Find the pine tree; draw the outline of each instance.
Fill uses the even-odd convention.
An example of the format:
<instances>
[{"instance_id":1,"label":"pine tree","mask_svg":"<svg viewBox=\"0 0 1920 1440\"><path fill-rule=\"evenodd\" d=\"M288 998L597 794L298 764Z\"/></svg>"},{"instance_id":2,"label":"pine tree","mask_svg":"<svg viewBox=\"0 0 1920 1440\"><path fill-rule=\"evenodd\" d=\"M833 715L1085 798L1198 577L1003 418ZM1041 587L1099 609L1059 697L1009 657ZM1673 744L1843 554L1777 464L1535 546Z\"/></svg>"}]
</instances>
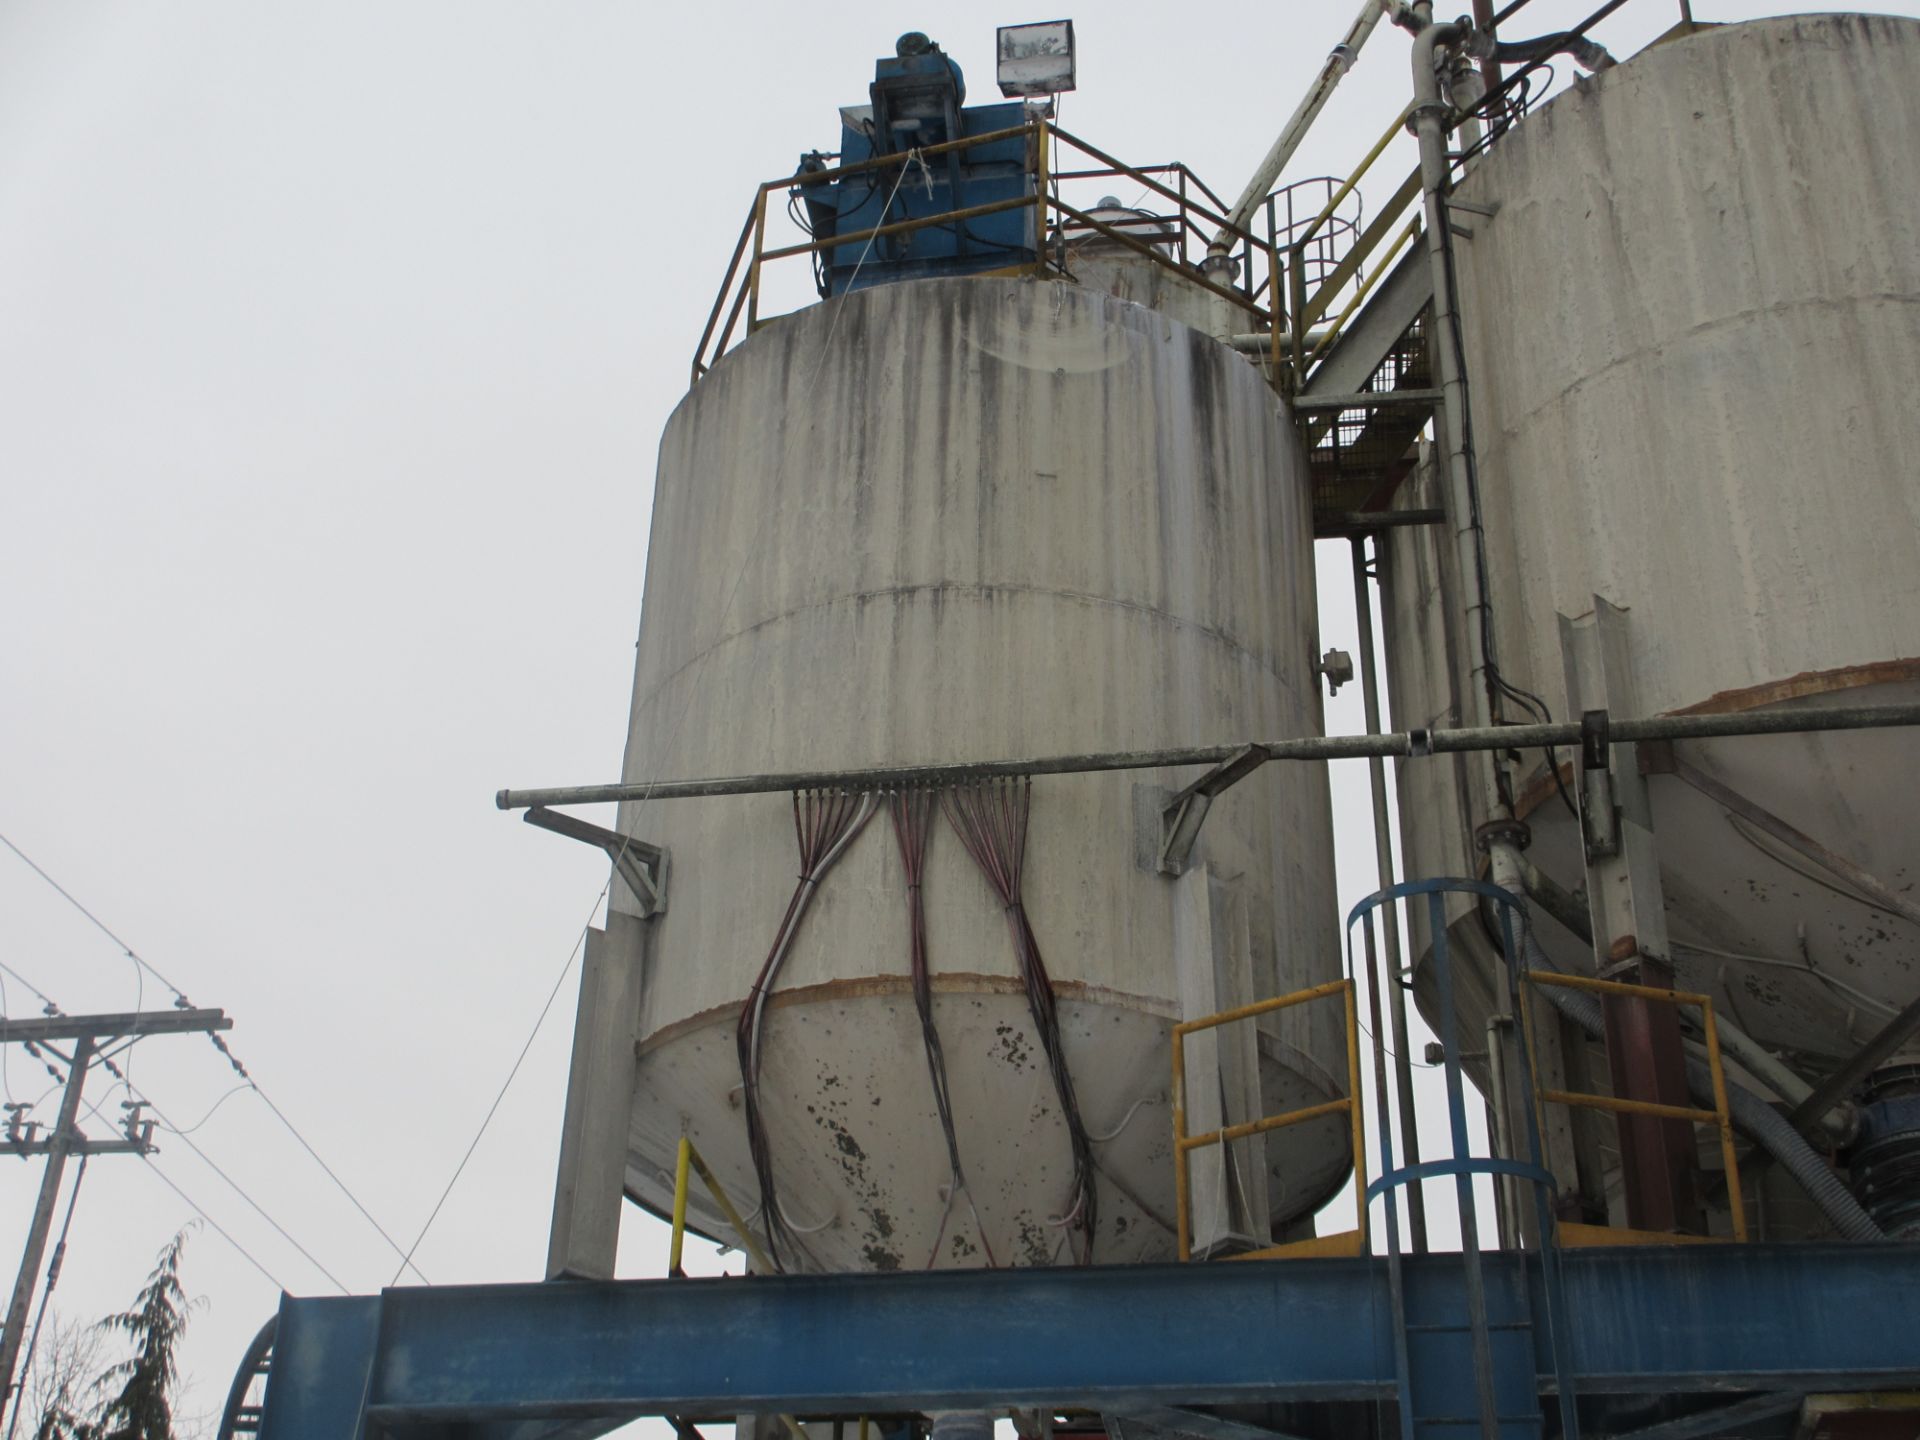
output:
<instances>
[{"instance_id":1,"label":"pine tree","mask_svg":"<svg viewBox=\"0 0 1920 1440\"><path fill-rule=\"evenodd\" d=\"M76 1440L174 1440L171 1394L178 1375L177 1348L183 1336L192 1306L179 1280L179 1266L188 1232L183 1228L162 1248L155 1266L129 1310L109 1316L99 1323L103 1330L125 1336L133 1347L130 1357L109 1368L97 1382L100 1392L114 1392L90 1423L80 1427Z\"/></svg>"}]
</instances>

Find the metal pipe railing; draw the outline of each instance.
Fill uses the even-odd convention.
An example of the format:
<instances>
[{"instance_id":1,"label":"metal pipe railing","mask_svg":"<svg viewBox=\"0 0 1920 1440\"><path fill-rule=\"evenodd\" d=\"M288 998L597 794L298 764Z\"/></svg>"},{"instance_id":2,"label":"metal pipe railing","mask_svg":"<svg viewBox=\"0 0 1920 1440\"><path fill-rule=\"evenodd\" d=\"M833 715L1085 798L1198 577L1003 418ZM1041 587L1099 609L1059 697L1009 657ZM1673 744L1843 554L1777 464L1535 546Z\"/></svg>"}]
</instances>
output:
<instances>
[{"instance_id":1,"label":"metal pipe railing","mask_svg":"<svg viewBox=\"0 0 1920 1440\"><path fill-rule=\"evenodd\" d=\"M1171 1033L1172 1074L1170 1096L1174 1143L1177 1255L1182 1262L1192 1259L1191 1177L1188 1157L1194 1151L1337 1115L1347 1116L1353 1157L1356 1229L1346 1237L1318 1237L1309 1241L1263 1247L1236 1258L1270 1258L1292 1253L1327 1253L1327 1240L1346 1240L1354 1253L1362 1253L1367 1245L1367 1203L1364 1173L1365 1133L1359 1074L1358 1026L1353 981L1342 979L1173 1025ZM1185 1038L1190 1035L1339 995L1343 998L1348 1090L1344 1097L1192 1135L1186 1132Z\"/></svg>"},{"instance_id":2,"label":"metal pipe railing","mask_svg":"<svg viewBox=\"0 0 1920 1440\"><path fill-rule=\"evenodd\" d=\"M762 271L767 262L810 255L1030 206L1042 217L1051 212L1140 254L1249 312L1263 331L1282 327L1278 307L1261 308L1259 295L1279 291L1273 275L1241 287L1218 284L1185 259L1189 248L1206 242L1205 224L1242 245L1250 256L1257 249L1277 268L1277 248L1227 219L1221 199L1180 164L1136 168L1037 117L1027 123L909 151L870 158L762 182L711 309L692 363L692 379L696 382L728 347L743 311L748 335L761 326ZM781 190L830 184L847 177L921 163L930 158L1002 142L1026 135L1035 149L1038 180L1034 194L883 224L858 231L810 238L808 243L768 247L769 198ZM1125 177L1173 205L1179 255L1169 255L1093 218L1052 195L1050 179L1089 179ZM1050 139L1104 167L1048 175L1045 161ZM1036 224L1035 246L1041 271L1052 268L1045 250L1044 224ZM1177 188L1161 179L1162 174L1177 178ZM1202 204L1190 191L1204 195L1212 204Z\"/></svg>"},{"instance_id":3,"label":"metal pipe railing","mask_svg":"<svg viewBox=\"0 0 1920 1440\"><path fill-rule=\"evenodd\" d=\"M496 806L502 810L838 788L861 790L964 784L993 778L1217 765L1247 750L1248 741L1222 745L1061 755L1032 758L782 772L688 780L657 780L496 792ZM1583 739L1581 722L1450 728L1366 735L1312 736L1256 743L1267 760L1317 762L1374 757L1413 758L1442 754L1570 746ZM1920 704L1909 704L1660 716L1608 721L1609 738L1614 743L1721 738L1920 726Z\"/></svg>"}]
</instances>

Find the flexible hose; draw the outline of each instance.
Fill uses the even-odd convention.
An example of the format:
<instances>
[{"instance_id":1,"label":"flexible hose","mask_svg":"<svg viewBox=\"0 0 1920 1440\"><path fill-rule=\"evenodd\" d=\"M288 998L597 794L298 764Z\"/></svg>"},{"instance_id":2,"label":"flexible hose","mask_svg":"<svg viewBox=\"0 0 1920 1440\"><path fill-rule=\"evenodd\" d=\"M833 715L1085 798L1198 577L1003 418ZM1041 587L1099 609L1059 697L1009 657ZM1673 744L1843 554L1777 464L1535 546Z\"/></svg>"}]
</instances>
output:
<instances>
[{"instance_id":1,"label":"flexible hose","mask_svg":"<svg viewBox=\"0 0 1920 1440\"><path fill-rule=\"evenodd\" d=\"M1734 1126L1746 1134L1801 1184L1808 1196L1843 1237L1852 1240L1885 1240L1884 1232L1799 1132L1759 1095L1729 1080L1726 1085L1728 1112ZM1559 986L1542 986L1539 990L1561 1014L1596 1040L1604 1037L1602 1006L1593 995ZM1687 1085L1696 1103L1709 1108L1714 1105L1712 1075L1706 1064L1690 1056L1686 1060ZM1550 972L1556 969L1528 925L1522 928L1527 967Z\"/></svg>"}]
</instances>

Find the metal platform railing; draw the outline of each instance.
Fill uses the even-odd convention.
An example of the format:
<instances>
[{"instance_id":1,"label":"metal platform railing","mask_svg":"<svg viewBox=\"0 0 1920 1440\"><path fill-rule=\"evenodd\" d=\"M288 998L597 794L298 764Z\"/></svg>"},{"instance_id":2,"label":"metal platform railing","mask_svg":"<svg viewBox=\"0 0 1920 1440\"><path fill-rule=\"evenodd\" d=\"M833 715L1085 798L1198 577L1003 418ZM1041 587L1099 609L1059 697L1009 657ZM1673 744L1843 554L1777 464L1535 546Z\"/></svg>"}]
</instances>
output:
<instances>
[{"instance_id":1,"label":"metal platform railing","mask_svg":"<svg viewBox=\"0 0 1920 1440\"><path fill-rule=\"evenodd\" d=\"M1357 1228L1340 1234L1314 1237L1234 1254L1233 1259L1363 1254L1367 1243L1367 1205L1364 1182L1364 1120L1361 1099L1357 1019L1353 981L1339 980L1174 1025L1171 1038L1176 1217L1178 1257L1183 1262L1192 1259L1191 1177L1190 1156L1194 1151L1341 1114L1349 1120L1353 1157ZM1185 1037L1229 1024L1247 1021L1336 995L1343 998L1348 1094L1335 1100L1262 1117L1191 1136L1186 1131Z\"/></svg>"},{"instance_id":2,"label":"metal platform railing","mask_svg":"<svg viewBox=\"0 0 1920 1440\"><path fill-rule=\"evenodd\" d=\"M1748 1236L1728 1095L1712 1000L1705 995L1584 976L1529 970L1522 973L1522 987L1555 986L1599 995L1630 998L1701 1011L1702 1039L1713 1088L1713 1109L1671 1105L1608 1095L1543 1088L1538 1067L1531 1006L1521 1008L1527 1034L1532 1090L1537 1105L1553 1104L1623 1115L1678 1120L1717 1127L1734 1241L1745 1242ZM1710 1242L1724 1237L1671 1233L1561 1221L1556 1232L1562 1245L1644 1244Z\"/></svg>"},{"instance_id":3,"label":"metal platform railing","mask_svg":"<svg viewBox=\"0 0 1920 1440\"><path fill-rule=\"evenodd\" d=\"M913 150L762 181L737 240L691 365L696 383L733 342L736 331L750 335L768 320L762 313L764 269L771 262L804 257L1023 208L1032 209L1035 259L990 274L1066 274L1062 247L1067 239L1099 236L1177 274L1242 311L1251 333L1271 337L1284 322L1273 302L1285 287L1274 279L1280 269L1280 251L1272 236L1263 237L1227 222L1224 204L1182 164L1133 167L1038 116L1028 123ZM1034 193L934 213L786 245L768 245L771 198L865 174L885 172L1019 137L1028 141L1028 169L1036 178ZM1061 198L1060 182L1125 179L1172 207L1162 218L1169 230L1149 243ZM1201 268L1209 240L1224 230L1234 242L1239 259L1236 276L1227 284ZM1055 170L1051 156L1063 151L1091 163Z\"/></svg>"}]
</instances>

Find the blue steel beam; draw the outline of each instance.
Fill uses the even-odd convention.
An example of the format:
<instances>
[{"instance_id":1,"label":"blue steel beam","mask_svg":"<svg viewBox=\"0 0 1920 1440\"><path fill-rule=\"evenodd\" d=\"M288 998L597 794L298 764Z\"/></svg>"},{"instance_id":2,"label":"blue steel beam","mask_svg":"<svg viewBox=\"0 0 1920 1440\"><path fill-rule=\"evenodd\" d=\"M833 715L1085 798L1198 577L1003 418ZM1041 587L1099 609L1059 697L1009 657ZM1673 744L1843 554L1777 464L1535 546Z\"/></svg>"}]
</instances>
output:
<instances>
[{"instance_id":1,"label":"blue steel beam","mask_svg":"<svg viewBox=\"0 0 1920 1440\"><path fill-rule=\"evenodd\" d=\"M1391 1397L1394 1357L1384 1264L1364 1258L1170 1266L424 1288L386 1291L379 1297L284 1301L261 1440L358 1440L364 1417L401 1434L413 1424L780 1411L807 1414L1046 1404L1119 1411L1152 1406ZM1919 1245L1713 1245L1567 1252L1561 1258L1579 1390L1647 1394L1725 1390L1844 1390L1920 1384ZM1409 1323L1457 1326L1465 1312L1460 1257L1434 1254L1405 1260ZM1536 1260L1509 1253L1483 1256L1491 1321L1545 1314ZM1535 1374L1554 1373L1544 1326L1533 1334Z\"/></svg>"}]
</instances>

